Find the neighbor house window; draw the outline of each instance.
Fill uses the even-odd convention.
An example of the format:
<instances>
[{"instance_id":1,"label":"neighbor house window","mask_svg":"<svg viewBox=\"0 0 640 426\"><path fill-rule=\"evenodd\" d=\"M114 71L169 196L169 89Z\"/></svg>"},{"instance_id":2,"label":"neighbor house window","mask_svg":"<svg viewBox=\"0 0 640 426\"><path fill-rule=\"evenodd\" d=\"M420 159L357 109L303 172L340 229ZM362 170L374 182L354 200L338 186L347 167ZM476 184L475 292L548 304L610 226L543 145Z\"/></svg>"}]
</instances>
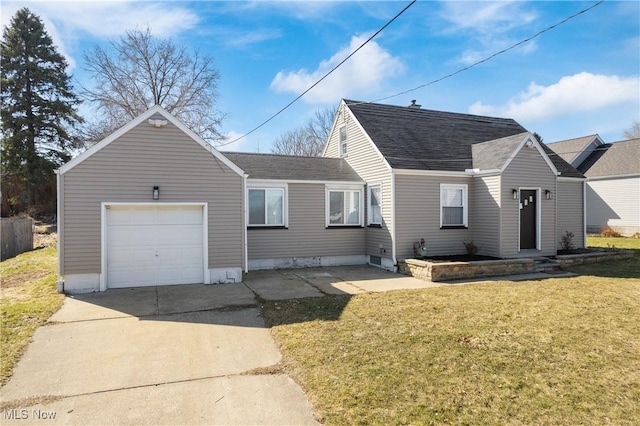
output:
<instances>
[{"instance_id":1,"label":"neighbor house window","mask_svg":"<svg viewBox=\"0 0 640 426\"><path fill-rule=\"evenodd\" d=\"M361 209L362 189L327 189L327 226L342 226L346 225L355 226L362 226L362 214Z\"/></svg>"},{"instance_id":2,"label":"neighbor house window","mask_svg":"<svg viewBox=\"0 0 640 426\"><path fill-rule=\"evenodd\" d=\"M339 140L340 156L346 156L347 152L347 144L346 127L344 126L339 129Z\"/></svg>"},{"instance_id":3,"label":"neighbor house window","mask_svg":"<svg viewBox=\"0 0 640 426\"><path fill-rule=\"evenodd\" d=\"M285 226L286 219L285 204L285 188L252 188L248 190L249 218L249 226Z\"/></svg>"},{"instance_id":4,"label":"neighbor house window","mask_svg":"<svg viewBox=\"0 0 640 426\"><path fill-rule=\"evenodd\" d=\"M370 185L368 193L368 225L382 225L381 192L381 185Z\"/></svg>"},{"instance_id":5,"label":"neighbor house window","mask_svg":"<svg viewBox=\"0 0 640 426\"><path fill-rule=\"evenodd\" d=\"M441 227L467 227L467 185L441 184L440 189L441 223Z\"/></svg>"}]
</instances>

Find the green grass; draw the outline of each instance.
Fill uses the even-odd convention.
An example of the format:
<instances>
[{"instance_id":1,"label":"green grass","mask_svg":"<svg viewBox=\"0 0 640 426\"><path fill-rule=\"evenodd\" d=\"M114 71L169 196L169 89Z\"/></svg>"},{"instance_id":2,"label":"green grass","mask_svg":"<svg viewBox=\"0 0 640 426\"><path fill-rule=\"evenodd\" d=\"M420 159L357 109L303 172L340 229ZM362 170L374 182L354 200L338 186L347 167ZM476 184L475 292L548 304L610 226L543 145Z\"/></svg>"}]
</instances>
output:
<instances>
[{"instance_id":1,"label":"green grass","mask_svg":"<svg viewBox=\"0 0 640 426\"><path fill-rule=\"evenodd\" d=\"M10 377L14 366L20 357L36 329L46 321L62 304L64 296L56 292L56 278L57 253L55 248L46 248L25 253L0 263L1 289L0 298L1 326L0 383L4 384Z\"/></svg>"},{"instance_id":2,"label":"green grass","mask_svg":"<svg viewBox=\"0 0 640 426\"><path fill-rule=\"evenodd\" d=\"M616 247L639 250L633 259L579 267L582 276L538 281L468 285L364 295L317 298L265 303L265 315L284 354L285 367L307 391L320 421L328 425L375 424L548 424L559 425L590 424L640 425L640 255L640 240L614 239ZM605 246L611 239L589 239L589 246Z\"/></svg>"}]
</instances>

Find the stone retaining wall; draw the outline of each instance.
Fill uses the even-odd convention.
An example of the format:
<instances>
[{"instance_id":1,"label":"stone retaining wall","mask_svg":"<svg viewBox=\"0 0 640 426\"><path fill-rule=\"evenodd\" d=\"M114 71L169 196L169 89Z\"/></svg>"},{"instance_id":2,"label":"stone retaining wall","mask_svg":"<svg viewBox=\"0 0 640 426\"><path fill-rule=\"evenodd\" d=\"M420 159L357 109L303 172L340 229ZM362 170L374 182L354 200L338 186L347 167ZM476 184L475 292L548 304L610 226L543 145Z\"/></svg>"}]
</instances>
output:
<instances>
[{"instance_id":1,"label":"stone retaining wall","mask_svg":"<svg viewBox=\"0 0 640 426\"><path fill-rule=\"evenodd\" d=\"M406 259L398 262L399 272L408 275L434 282L470 278L496 276L530 273L534 271L534 261L531 259L510 259L468 262L431 262L423 260L411 259Z\"/></svg>"},{"instance_id":2,"label":"stone retaining wall","mask_svg":"<svg viewBox=\"0 0 640 426\"><path fill-rule=\"evenodd\" d=\"M606 251L602 251L589 253L565 255L558 255L556 258L557 262L563 267L578 265L586 263L593 263L612 260L627 259L633 257L633 252L629 250L610 250Z\"/></svg>"}]
</instances>

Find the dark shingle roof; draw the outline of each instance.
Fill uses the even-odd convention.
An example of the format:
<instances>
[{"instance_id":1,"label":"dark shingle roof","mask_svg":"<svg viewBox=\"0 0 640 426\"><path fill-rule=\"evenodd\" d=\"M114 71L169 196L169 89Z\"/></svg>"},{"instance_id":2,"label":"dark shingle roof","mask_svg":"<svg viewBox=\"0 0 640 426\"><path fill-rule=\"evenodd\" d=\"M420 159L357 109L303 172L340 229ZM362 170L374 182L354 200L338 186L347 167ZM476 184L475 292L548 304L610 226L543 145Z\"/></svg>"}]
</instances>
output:
<instances>
[{"instance_id":1,"label":"dark shingle roof","mask_svg":"<svg viewBox=\"0 0 640 426\"><path fill-rule=\"evenodd\" d=\"M404 107L344 100L347 105L392 168L446 171L463 171L474 168L472 146L476 144L505 138L527 132L525 128L512 119L481 116ZM580 173L555 154L551 160L563 176L584 177ZM484 151L483 156L489 156ZM545 149L547 153L552 151Z\"/></svg>"},{"instance_id":2,"label":"dark shingle roof","mask_svg":"<svg viewBox=\"0 0 640 426\"><path fill-rule=\"evenodd\" d=\"M340 158L307 157L270 154L222 152L224 155L247 173L249 178L258 179L291 180L322 181L344 181L363 182L359 176L344 159Z\"/></svg>"},{"instance_id":3,"label":"dark shingle roof","mask_svg":"<svg viewBox=\"0 0 640 426\"><path fill-rule=\"evenodd\" d=\"M522 143L527 134L526 132L507 137L472 145L473 167L482 170L489 170L500 169L514 152L520 143Z\"/></svg>"},{"instance_id":4,"label":"dark shingle roof","mask_svg":"<svg viewBox=\"0 0 640 426\"><path fill-rule=\"evenodd\" d=\"M579 167L587 177L618 176L636 174L640 174L640 138L634 139L607 144L601 146L586 159Z\"/></svg>"},{"instance_id":5,"label":"dark shingle roof","mask_svg":"<svg viewBox=\"0 0 640 426\"><path fill-rule=\"evenodd\" d=\"M557 154L566 161L570 163L580 152L584 150L591 141L598 137L598 135L590 135L586 136L572 139L555 142L549 144L550 148Z\"/></svg>"},{"instance_id":6,"label":"dark shingle roof","mask_svg":"<svg viewBox=\"0 0 640 426\"><path fill-rule=\"evenodd\" d=\"M496 118L404 107L351 101L344 100L392 168L429 170L462 171L473 167L471 145L526 132L524 128L512 119Z\"/></svg>"}]
</instances>

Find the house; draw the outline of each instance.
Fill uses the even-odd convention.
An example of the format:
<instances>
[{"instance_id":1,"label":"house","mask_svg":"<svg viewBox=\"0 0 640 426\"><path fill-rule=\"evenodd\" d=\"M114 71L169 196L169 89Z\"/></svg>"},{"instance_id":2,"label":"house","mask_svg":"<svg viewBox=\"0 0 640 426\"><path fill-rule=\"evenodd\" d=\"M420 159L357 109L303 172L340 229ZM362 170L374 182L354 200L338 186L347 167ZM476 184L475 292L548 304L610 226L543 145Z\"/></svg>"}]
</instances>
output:
<instances>
[{"instance_id":1,"label":"house","mask_svg":"<svg viewBox=\"0 0 640 426\"><path fill-rule=\"evenodd\" d=\"M610 227L625 235L630 236L640 232L640 138L610 143L605 143L597 134L553 143L548 146L587 177L586 206L586 222L587 232L599 233L603 228Z\"/></svg>"},{"instance_id":2,"label":"house","mask_svg":"<svg viewBox=\"0 0 640 426\"><path fill-rule=\"evenodd\" d=\"M573 244L584 246L584 176L543 145L514 120L424 110L415 105L403 107L348 101L341 101L322 159L268 154L220 153L159 106L153 107L58 170L59 289L69 292L101 291L110 288L155 285L240 282L243 272L267 268L360 264L367 263L394 270L399 260L413 256L413 243L424 237L428 255L465 253L464 241L473 240L483 254L497 257L554 256L561 236L567 231L575 233Z\"/></svg>"},{"instance_id":3,"label":"house","mask_svg":"<svg viewBox=\"0 0 640 426\"><path fill-rule=\"evenodd\" d=\"M342 100L324 154L329 157L344 158L367 183L367 214L366 253L371 263L393 268L399 259L413 257L413 243L424 238L428 255L465 254L464 241L473 240L482 255L506 258L555 255L561 238L567 231L575 234L573 242L576 247L583 247L585 243L583 208L584 192L584 176L539 142L515 120L427 110L414 103L408 107L385 105Z\"/></svg>"}]
</instances>

